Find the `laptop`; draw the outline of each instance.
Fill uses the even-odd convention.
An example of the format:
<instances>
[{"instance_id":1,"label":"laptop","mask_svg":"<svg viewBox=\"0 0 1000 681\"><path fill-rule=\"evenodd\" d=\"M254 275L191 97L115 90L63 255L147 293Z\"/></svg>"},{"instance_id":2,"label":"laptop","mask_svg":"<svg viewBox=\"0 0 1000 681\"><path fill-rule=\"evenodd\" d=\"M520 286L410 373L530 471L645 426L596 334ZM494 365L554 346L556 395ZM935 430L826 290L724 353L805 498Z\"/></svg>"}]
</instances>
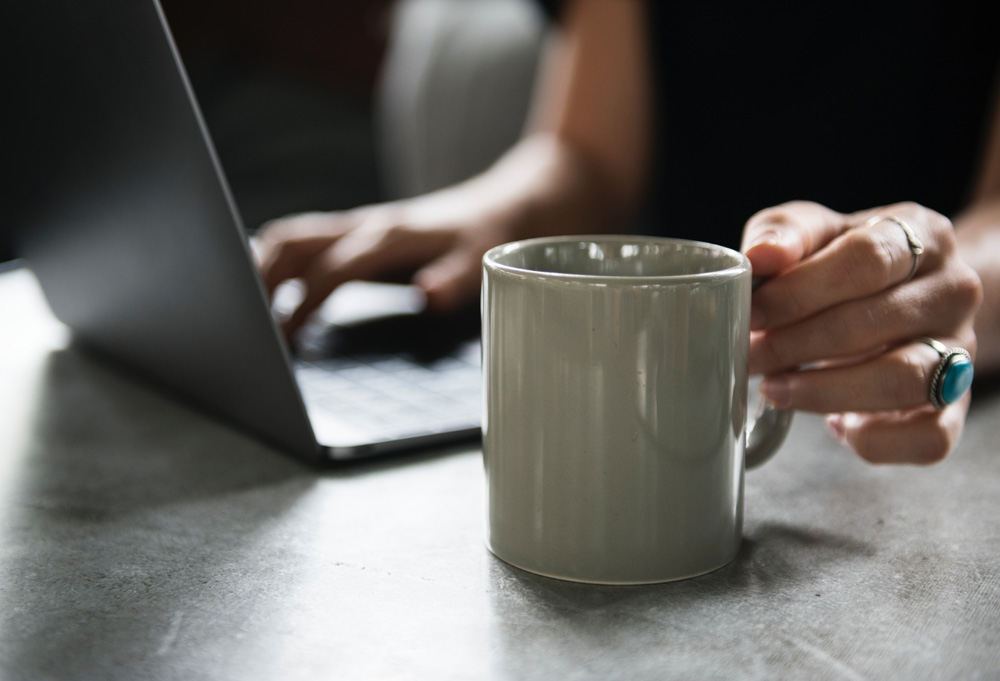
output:
<instances>
[{"instance_id":1,"label":"laptop","mask_svg":"<svg viewBox=\"0 0 1000 681\"><path fill-rule=\"evenodd\" d=\"M55 314L73 330L76 341L185 399L309 461L353 459L479 437L481 419L478 316L445 320L423 314L419 294L413 287L352 283L337 291L304 332L295 357L276 325L272 305L255 270L248 240L159 3L155 0L106 0L85 3L63 0L37 8L23 8L17 20L27 53L22 57L17 149L23 169L17 215L19 251L35 273Z\"/></svg>"}]
</instances>

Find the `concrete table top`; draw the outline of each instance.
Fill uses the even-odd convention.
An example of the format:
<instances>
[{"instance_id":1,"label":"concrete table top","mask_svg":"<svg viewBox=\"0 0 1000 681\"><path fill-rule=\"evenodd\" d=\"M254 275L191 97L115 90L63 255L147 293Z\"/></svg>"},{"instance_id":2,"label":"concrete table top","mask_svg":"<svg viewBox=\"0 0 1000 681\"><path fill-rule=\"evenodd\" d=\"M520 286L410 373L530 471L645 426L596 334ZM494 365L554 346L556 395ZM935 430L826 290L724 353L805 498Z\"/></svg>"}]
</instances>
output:
<instances>
[{"instance_id":1,"label":"concrete table top","mask_svg":"<svg viewBox=\"0 0 1000 681\"><path fill-rule=\"evenodd\" d=\"M930 468L872 467L829 438L819 417L800 415L784 448L768 466L748 474L744 547L733 563L709 575L677 583L640 587L597 587L546 580L505 565L483 548L483 470L477 447L456 448L319 471L147 388L68 344L68 332L52 318L29 271L18 268L0 275L0 655L0 679L69 679L683 679L1000 679L1000 391L979 386L963 441L948 461Z\"/></svg>"}]
</instances>

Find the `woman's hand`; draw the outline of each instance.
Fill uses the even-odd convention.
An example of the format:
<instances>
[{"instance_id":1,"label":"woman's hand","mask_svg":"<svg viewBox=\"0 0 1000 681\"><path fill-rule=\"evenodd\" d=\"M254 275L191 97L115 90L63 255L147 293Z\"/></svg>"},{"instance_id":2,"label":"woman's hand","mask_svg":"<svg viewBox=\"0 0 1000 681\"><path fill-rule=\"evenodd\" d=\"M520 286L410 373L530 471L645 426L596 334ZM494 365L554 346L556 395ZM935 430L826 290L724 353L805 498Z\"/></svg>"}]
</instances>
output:
<instances>
[{"instance_id":1,"label":"woman's hand","mask_svg":"<svg viewBox=\"0 0 1000 681\"><path fill-rule=\"evenodd\" d=\"M413 274L413 281L426 292L429 307L446 313L476 298L479 290L482 255L495 244L542 235L592 233L617 230L637 208L645 179L651 120L651 94L646 56L645 3L634 1L579 0L569 4L546 53L525 137L484 173L459 185L409 200L361 208L343 213L312 213L277 220L264 227L259 244L259 266L270 293L284 280L301 279L305 285L305 298L284 325L286 334L292 334L337 286L352 279L380 280Z\"/></svg>"},{"instance_id":2,"label":"woman's hand","mask_svg":"<svg viewBox=\"0 0 1000 681\"><path fill-rule=\"evenodd\" d=\"M976 343L972 320L983 296L976 272L958 258L951 222L941 215L914 203L902 203L852 214L840 214L815 203L794 202L762 210L745 225L744 247L756 275L770 278L752 296L750 371L766 375L760 390L778 407L828 414L829 427L841 440L868 461L882 463L933 463L945 458L959 440L969 403L969 394L940 410L929 404L929 386L941 356L919 338L930 337L947 346L964 348L975 358ZM923 245L923 253L915 255L903 226L892 220L870 220L879 215L904 221Z\"/></svg>"},{"instance_id":3,"label":"woman's hand","mask_svg":"<svg viewBox=\"0 0 1000 681\"><path fill-rule=\"evenodd\" d=\"M363 207L340 213L307 213L274 221L264 226L257 245L258 264L269 294L284 281L298 279L304 283L304 299L283 325L286 335L292 335L336 288L349 280L396 281L408 277L425 292L429 309L447 314L478 298L482 257L489 248L510 241L544 235L601 232L619 223L628 206L608 196L605 174L596 170L593 160L556 135L538 134L524 138L489 170L463 183L412 199Z\"/></svg>"},{"instance_id":4,"label":"woman's hand","mask_svg":"<svg viewBox=\"0 0 1000 681\"><path fill-rule=\"evenodd\" d=\"M500 225L455 196L437 197L369 206L338 213L308 213L275 220L264 226L258 242L258 264L269 295L284 281L298 279L304 284L303 300L282 325L287 336L293 334L338 286L350 280L382 281L409 278L424 291L431 310L451 311L475 299L478 292L482 256L489 247L504 241L505 234Z\"/></svg>"}]
</instances>

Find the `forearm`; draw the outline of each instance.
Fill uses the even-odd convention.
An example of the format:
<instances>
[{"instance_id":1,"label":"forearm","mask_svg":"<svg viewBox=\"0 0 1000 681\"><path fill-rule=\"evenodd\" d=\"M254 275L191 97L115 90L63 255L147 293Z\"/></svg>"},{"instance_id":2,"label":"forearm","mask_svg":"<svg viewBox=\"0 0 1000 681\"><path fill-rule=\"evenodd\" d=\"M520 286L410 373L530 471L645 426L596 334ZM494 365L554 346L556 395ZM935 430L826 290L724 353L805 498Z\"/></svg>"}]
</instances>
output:
<instances>
[{"instance_id":1,"label":"forearm","mask_svg":"<svg viewBox=\"0 0 1000 681\"><path fill-rule=\"evenodd\" d=\"M501 237L507 241L546 235L592 233L620 231L634 210L634 203L619 200L612 192L600 165L571 143L556 135L542 132L526 136L487 171L461 184L424 197L418 201L436 202L443 200L467 204L470 213L495 226Z\"/></svg>"},{"instance_id":2,"label":"forearm","mask_svg":"<svg viewBox=\"0 0 1000 681\"><path fill-rule=\"evenodd\" d=\"M983 284L983 302L976 316L975 327L978 348L976 360L977 370L983 374L1000 372L1000 197L977 202L954 221L961 256L978 274Z\"/></svg>"},{"instance_id":3,"label":"forearm","mask_svg":"<svg viewBox=\"0 0 1000 681\"><path fill-rule=\"evenodd\" d=\"M545 52L526 136L486 172L457 186L426 197L428 207L441 200L467 202L469 214L494 225L506 240L552 234L591 233L621 230L633 215L644 189L650 134L651 104L645 34L644 4L631 0L576 0L566 3L566 11Z\"/></svg>"},{"instance_id":4,"label":"forearm","mask_svg":"<svg viewBox=\"0 0 1000 681\"><path fill-rule=\"evenodd\" d=\"M651 121L651 105L645 25L644 4L633 0L576 0L569 2L546 51L526 137L482 179L488 193L515 200L508 203L522 207L512 218L517 239L541 235L621 231L634 215L645 180Z\"/></svg>"}]
</instances>

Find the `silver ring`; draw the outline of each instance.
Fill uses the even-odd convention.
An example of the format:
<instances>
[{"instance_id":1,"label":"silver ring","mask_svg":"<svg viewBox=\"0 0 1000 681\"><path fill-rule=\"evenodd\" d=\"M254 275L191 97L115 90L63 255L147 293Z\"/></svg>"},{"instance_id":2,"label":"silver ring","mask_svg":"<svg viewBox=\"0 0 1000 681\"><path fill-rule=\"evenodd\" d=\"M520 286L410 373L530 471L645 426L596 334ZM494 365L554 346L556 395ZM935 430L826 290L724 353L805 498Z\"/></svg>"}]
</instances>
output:
<instances>
[{"instance_id":1,"label":"silver ring","mask_svg":"<svg viewBox=\"0 0 1000 681\"><path fill-rule=\"evenodd\" d=\"M924 337L917 340L933 348L939 354L940 359L932 374L928 394L929 401L936 409L943 409L948 405L960 399L970 388L974 374L974 370L971 355L966 349L955 347L949 348L939 341Z\"/></svg>"},{"instance_id":2,"label":"silver ring","mask_svg":"<svg viewBox=\"0 0 1000 681\"><path fill-rule=\"evenodd\" d=\"M865 226L871 227L882 221L889 221L893 222L902 228L905 234L912 258L911 268L904 282L910 281L914 276L917 270L919 257L925 250L922 243L908 223L900 218L890 215L877 215L866 221Z\"/></svg>"}]
</instances>

